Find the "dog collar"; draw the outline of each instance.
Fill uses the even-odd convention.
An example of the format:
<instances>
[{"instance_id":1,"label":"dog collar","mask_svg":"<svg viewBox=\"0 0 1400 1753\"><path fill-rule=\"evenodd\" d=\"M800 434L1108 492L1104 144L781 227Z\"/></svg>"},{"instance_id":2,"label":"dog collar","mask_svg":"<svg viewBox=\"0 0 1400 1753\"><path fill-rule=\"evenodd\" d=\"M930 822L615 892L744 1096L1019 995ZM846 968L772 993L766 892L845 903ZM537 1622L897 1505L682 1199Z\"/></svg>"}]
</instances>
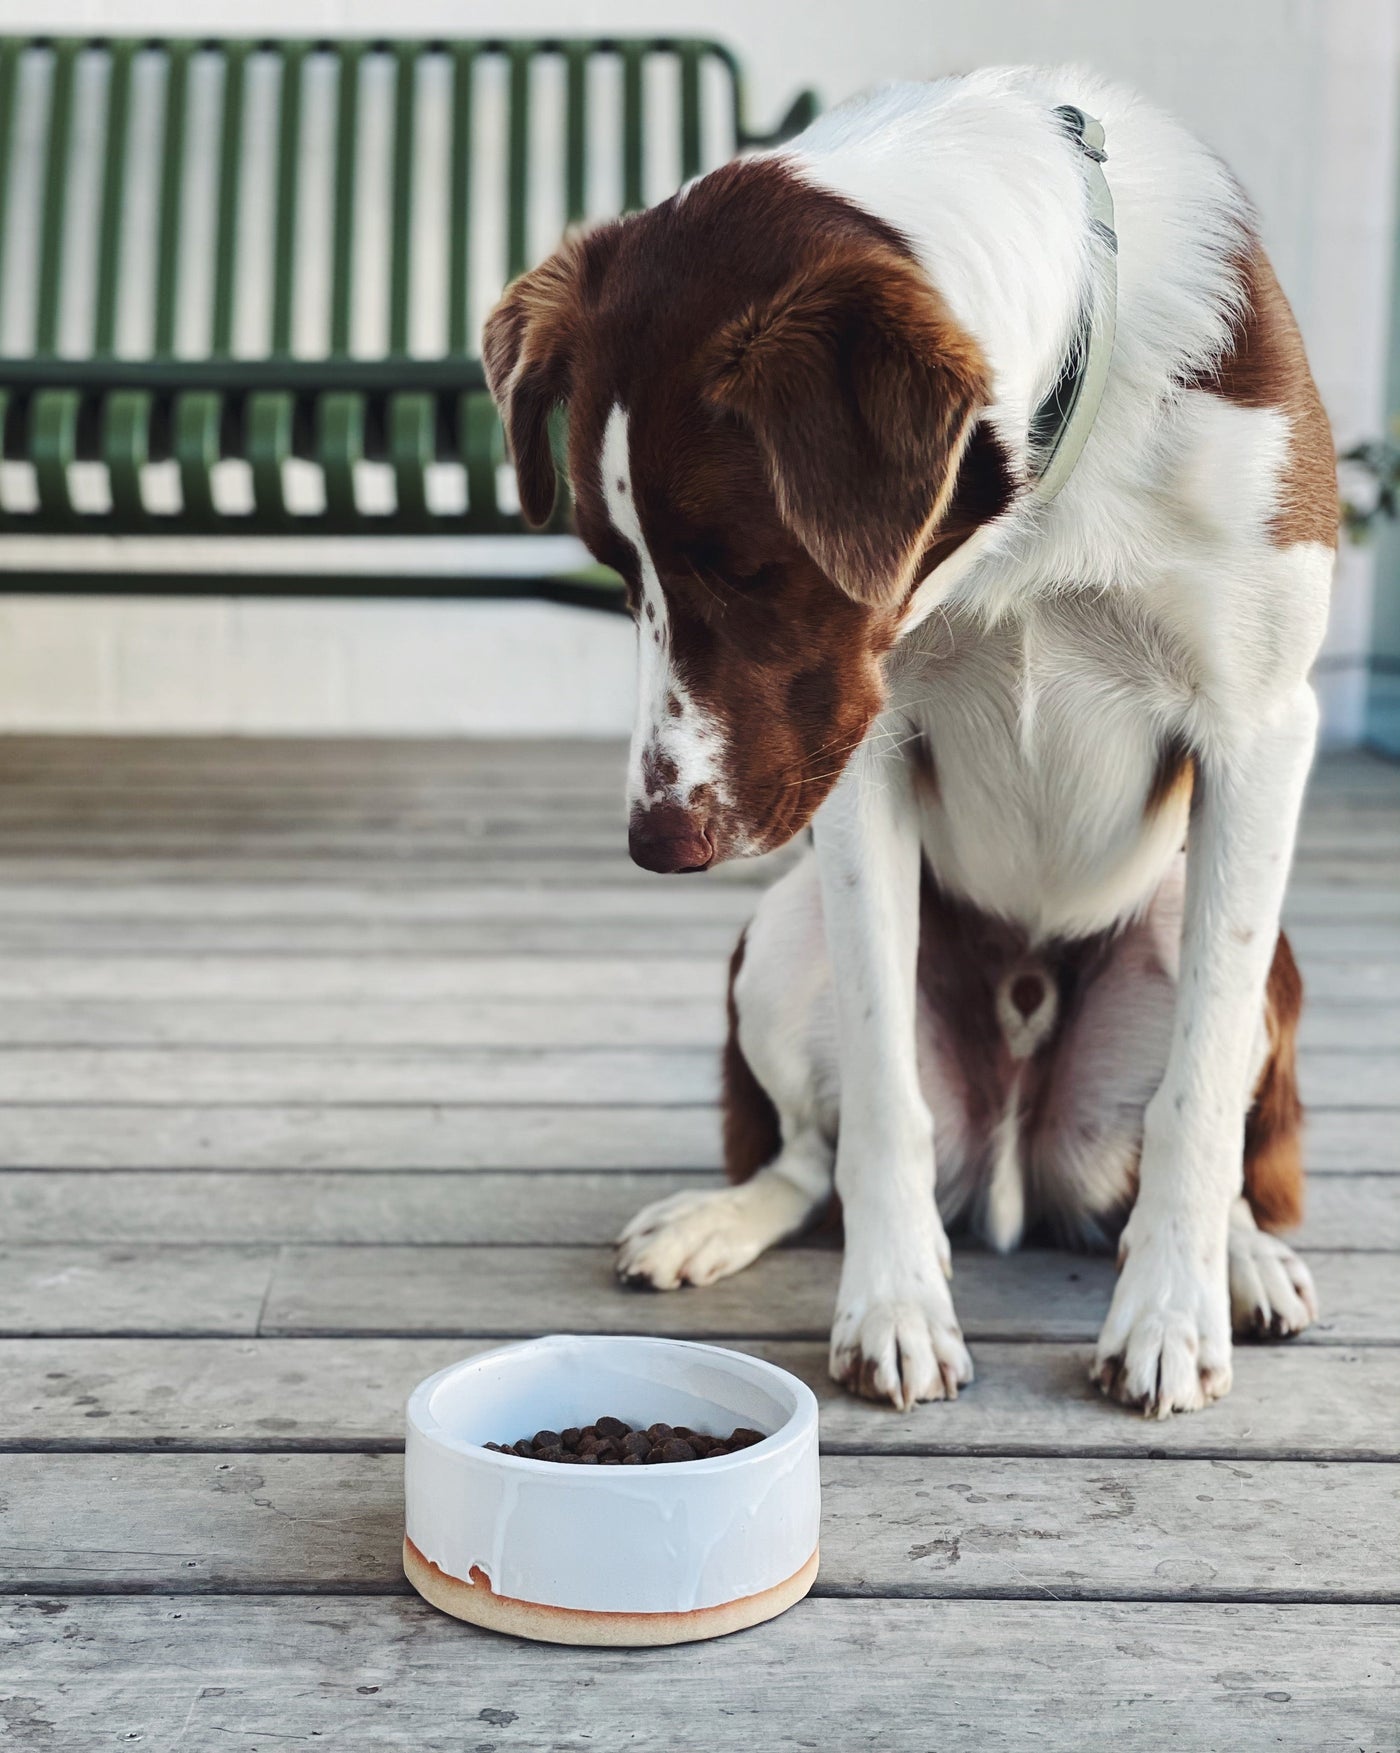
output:
<instances>
[{"instance_id":1,"label":"dog collar","mask_svg":"<svg viewBox=\"0 0 1400 1753\"><path fill-rule=\"evenodd\" d=\"M1079 147L1085 167L1091 231L1100 248L1101 264L1080 317L1078 331L1056 383L1032 416L1030 436L1035 463L1031 492L1036 503L1048 504L1066 483L1086 443L1101 403L1114 345L1117 293L1117 242L1112 195L1101 166L1106 160L1103 125L1076 107L1064 104L1054 111L1069 139Z\"/></svg>"}]
</instances>

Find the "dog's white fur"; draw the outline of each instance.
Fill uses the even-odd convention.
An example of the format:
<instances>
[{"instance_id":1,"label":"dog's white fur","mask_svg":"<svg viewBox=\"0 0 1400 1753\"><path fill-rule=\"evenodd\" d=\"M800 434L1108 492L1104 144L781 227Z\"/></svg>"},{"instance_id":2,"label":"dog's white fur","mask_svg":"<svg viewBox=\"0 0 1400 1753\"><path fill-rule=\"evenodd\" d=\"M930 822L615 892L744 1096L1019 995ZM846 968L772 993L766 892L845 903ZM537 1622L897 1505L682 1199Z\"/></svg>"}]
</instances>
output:
<instances>
[{"instance_id":1,"label":"dog's white fur","mask_svg":"<svg viewBox=\"0 0 1400 1753\"><path fill-rule=\"evenodd\" d=\"M763 898L736 989L742 1050L780 1111L782 1153L749 1184L649 1207L623 1235L621 1268L663 1286L723 1277L805 1222L829 1195L834 1170L847 1236L831 1349L835 1374L862 1358L870 1387L901 1405L951 1394L972 1375L948 1285L944 1216L968 1209L996 1247L1019 1240L1028 1194L1011 1137L982 1189L962 1184L954 1073L915 994L921 857L946 891L1020 924L1036 939L1082 935L1134 920L1114 954L1156 932L1162 976L1097 986L1065 1104L1088 1103L1095 1125L1067 1124L1030 1175L1050 1180L1065 1211L1091 1210L1140 1163L1140 1190L1122 1239L1123 1265L1096 1361L1121 1360L1121 1392L1159 1412L1199 1407L1231 1383L1231 1314L1268 1310L1294 1331L1316 1312L1307 1271L1284 1245L1259 1234L1240 1195L1244 1116L1260 1062L1263 995L1318 714L1307 677L1324 629L1334 553L1323 545L1270 543L1288 435L1286 416L1177 386L1222 355L1238 293L1229 260L1248 234L1244 202L1222 165L1182 129L1126 92L1073 71L987 70L963 80L891 87L830 113L781 154L799 175L898 227L990 364L996 401L986 417L1022 471L1031 414L1058 374L1094 269L1080 159L1056 134L1053 106L1072 102L1104 122L1120 243L1117 341L1100 416L1067 486L1048 507L1027 496L935 570L915 592L889 668L890 705L815 818L815 851ZM1142 802L1166 738L1196 750L1201 780L1183 879L1184 801L1144 821ZM650 661L646 626L637 749L667 726L662 647ZM905 745L922 738L937 752L938 793L918 789ZM626 480L625 413L610 425L609 481ZM712 757L703 740L688 753L697 773ZM648 569L642 531L623 527Z\"/></svg>"}]
</instances>

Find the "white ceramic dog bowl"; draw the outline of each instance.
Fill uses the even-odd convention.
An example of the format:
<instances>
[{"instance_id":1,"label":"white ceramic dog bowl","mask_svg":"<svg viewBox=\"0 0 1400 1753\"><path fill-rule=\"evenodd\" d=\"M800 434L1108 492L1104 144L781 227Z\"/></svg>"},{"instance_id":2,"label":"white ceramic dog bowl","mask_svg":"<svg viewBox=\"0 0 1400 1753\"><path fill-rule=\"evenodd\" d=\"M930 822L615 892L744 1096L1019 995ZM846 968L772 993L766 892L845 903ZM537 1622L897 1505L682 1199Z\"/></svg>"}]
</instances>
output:
<instances>
[{"instance_id":1,"label":"white ceramic dog bowl","mask_svg":"<svg viewBox=\"0 0 1400 1753\"><path fill-rule=\"evenodd\" d=\"M807 1594L816 1576L820 1505L816 1400L807 1386L774 1365L715 1346L655 1338L554 1336L504 1347L451 1366L419 1384L407 1407L405 1573L419 1594L449 1614L492 1628L550 1642L622 1645L667 1644L716 1636L773 1618ZM707 1460L636 1467L577 1467L501 1454L481 1446L589 1423L606 1414L643 1428L659 1421L724 1435L739 1425L762 1430L765 1440L735 1454Z\"/></svg>"}]
</instances>

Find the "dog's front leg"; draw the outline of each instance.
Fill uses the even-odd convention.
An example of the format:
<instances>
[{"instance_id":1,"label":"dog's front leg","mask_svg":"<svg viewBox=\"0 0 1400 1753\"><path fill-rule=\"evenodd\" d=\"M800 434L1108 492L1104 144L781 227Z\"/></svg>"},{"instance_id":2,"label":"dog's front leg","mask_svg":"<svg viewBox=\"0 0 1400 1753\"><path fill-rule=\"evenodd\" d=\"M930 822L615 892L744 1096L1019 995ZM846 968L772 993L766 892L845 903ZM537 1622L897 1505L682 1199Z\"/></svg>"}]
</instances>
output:
<instances>
[{"instance_id":1,"label":"dog's front leg","mask_svg":"<svg viewBox=\"0 0 1400 1753\"><path fill-rule=\"evenodd\" d=\"M1230 1209L1242 1185L1244 1130L1264 999L1303 790L1315 743L1318 710L1310 688L1302 686L1257 727L1208 749L1201 760L1188 840L1187 890L1174 1035L1162 1084L1146 1109L1138 1197L1121 1239L1120 1274L1091 1374L1106 1392L1153 1415L1198 1408L1227 1392L1231 1382L1231 1329L1227 1251Z\"/></svg>"},{"instance_id":2,"label":"dog's front leg","mask_svg":"<svg viewBox=\"0 0 1400 1753\"><path fill-rule=\"evenodd\" d=\"M934 1200L934 1126L918 1080L915 1025L921 847L911 768L899 752L883 756L867 741L814 821L827 940L833 972L839 1055L839 1138L834 1179L843 1207L845 1250L831 1343L831 1374L858 1393L906 1408L920 1400L952 1398L973 1373L949 1292L950 1252Z\"/></svg>"}]
</instances>

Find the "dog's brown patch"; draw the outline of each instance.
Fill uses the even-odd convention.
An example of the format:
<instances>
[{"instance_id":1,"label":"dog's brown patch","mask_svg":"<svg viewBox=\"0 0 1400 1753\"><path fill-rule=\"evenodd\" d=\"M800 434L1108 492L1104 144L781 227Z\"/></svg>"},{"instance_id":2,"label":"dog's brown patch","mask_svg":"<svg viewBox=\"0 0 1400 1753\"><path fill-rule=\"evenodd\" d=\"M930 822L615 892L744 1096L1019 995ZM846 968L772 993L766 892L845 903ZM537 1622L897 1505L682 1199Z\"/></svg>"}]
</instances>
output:
<instances>
[{"instance_id":1,"label":"dog's brown patch","mask_svg":"<svg viewBox=\"0 0 1400 1753\"><path fill-rule=\"evenodd\" d=\"M1335 451L1330 426L1310 369L1296 321L1266 253L1256 243L1238 263L1246 309L1236 326L1234 342L1214 373L1196 378L1191 386L1210 390L1245 407L1278 409L1288 417L1291 429L1288 456L1279 482L1281 499L1270 525L1271 540L1280 547L1307 541L1335 547L1340 516Z\"/></svg>"},{"instance_id":2,"label":"dog's brown patch","mask_svg":"<svg viewBox=\"0 0 1400 1753\"><path fill-rule=\"evenodd\" d=\"M1167 807L1188 803L1194 789L1196 774L1194 755L1184 739L1175 735L1167 738L1162 744L1144 805L1144 818L1151 818Z\"/></svg>"},{"instance_id":3,"label":"dog's brown patch","mask_svg":"<svg viewBox=\"0 0 1400 1753\"><path fill-rule=\"evenodd\" d=\"M825 574L861 602L898 603L913 583L918 563L954 493L962 453L990 391L986 364L974 339L962 329L906 250L870 233L837 240L803 260L778 288L760 296L714 335L704 357L707 396L716 407L739 417L758 440L779 513Z\"/></svg>"},{"instance_id":4,"label":"dog's brown patch","mask_svg":"<svg viewBox=\"0 0 1400 1753\"><path fill-rule=\"evenodd\" d=\"M1269 1230L1292 1229L1302 1221L1304 1206L1304 1176L1301 1145L1304 1114L1297 1083L1297 1032L1303 997L1302 980L1285 933L1280 932L1267 983L1265 1013L1270 1049L1245 1126L1244 1192L1258 1226Z\"/></svg>"},{"instance_id":5,"label":"dog's brown patch","mask_svg":"<svg viewBox=\"0 0 1400 1753\"><path fill-rule=\"evenodd\" d=\"M753 1073L738 1041L738 1012L733 987L743 963L747 931L741 933L730 961L727 995L728 1031L722 1059L722 1129L725 1172L729 1182L744 1182L777 1157L781 1146L779 1119L774 1104Z\"/></svg>"},{"instance_id":6,"label":"dog's brown patch","mask_svg":"<svg viewBox=\"0 0 1400 1753\"><path fill-rule=\"evenodd\" d=\"M732 164L651 210L586 234L509 290L486 326L487 377L503 409L530 519L542 522L553 505L546 421L555 401L569 400L569 457L578 531L597 558L624 574L634 606L640 599L639 559L611 524L599 471L603 434L613 407L626 409L634 503L666 602L671 661L691 700L721 728L726 808L707 813L706 828L718 856L779 846L809 821L884 703L881 660L892 644L911 580L1008 505L1013 489L1006 455L975 418L990 394L984 361L893 229L772 160Z\"/></svg>"}]
</instances>

